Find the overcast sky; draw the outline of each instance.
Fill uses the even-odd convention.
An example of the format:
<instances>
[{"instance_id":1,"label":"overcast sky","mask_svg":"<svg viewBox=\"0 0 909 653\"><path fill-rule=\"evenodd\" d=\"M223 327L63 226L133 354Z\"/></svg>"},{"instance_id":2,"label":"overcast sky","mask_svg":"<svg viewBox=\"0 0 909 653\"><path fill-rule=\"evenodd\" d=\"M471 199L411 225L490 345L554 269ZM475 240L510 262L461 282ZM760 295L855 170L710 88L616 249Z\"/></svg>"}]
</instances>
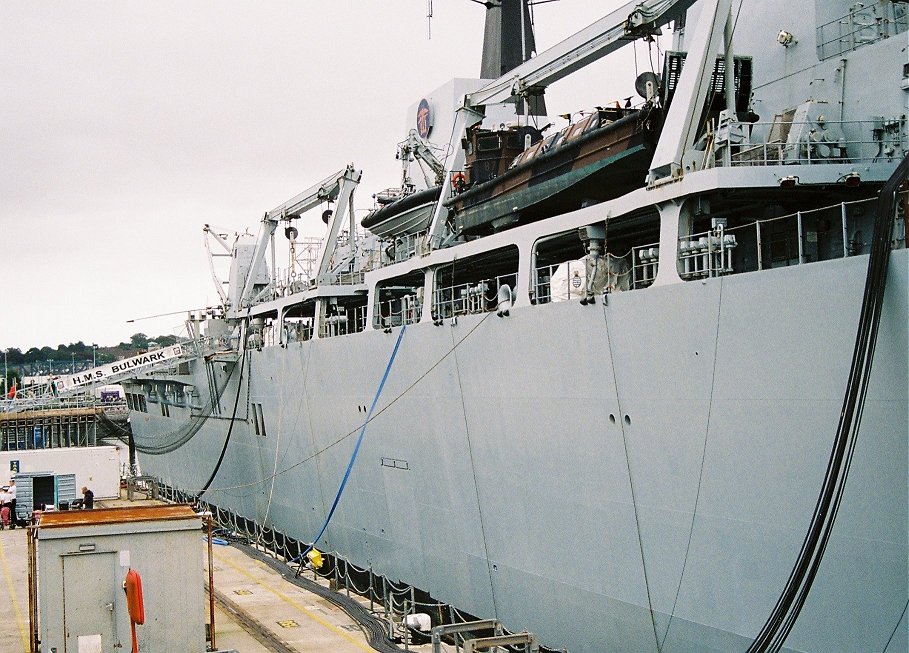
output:
<instances>
[{"instance_id":1,"label":"overcast sky","mask_svg":"<svg viewBox=\"0 0 909 653\"><path fill-rule=\"evenodd\" d=\"M484 8L468 0L435 0L429 39L426 0L297 0L293 2L115 1L107 2L1 2L0 11L0 349L87 342L113 346L139 331L152 335L177 333L182 315L127 323L129 319L213 305L217 297L208 269L201 230L204 223L254 232L263 213L352 161L364 171L356 206L365 208L372 192L398 184L395 144L403 138L405 109L452 77L475 77L479 74ZM551 116L609 102L633 90L634 53L623 53L551 88L547 101ZM619 0L563 0L536 7L538 49L545 49L624 3ZM645 69L646 51L638 47L639 64Z\"/></svg>"}]
</instances>

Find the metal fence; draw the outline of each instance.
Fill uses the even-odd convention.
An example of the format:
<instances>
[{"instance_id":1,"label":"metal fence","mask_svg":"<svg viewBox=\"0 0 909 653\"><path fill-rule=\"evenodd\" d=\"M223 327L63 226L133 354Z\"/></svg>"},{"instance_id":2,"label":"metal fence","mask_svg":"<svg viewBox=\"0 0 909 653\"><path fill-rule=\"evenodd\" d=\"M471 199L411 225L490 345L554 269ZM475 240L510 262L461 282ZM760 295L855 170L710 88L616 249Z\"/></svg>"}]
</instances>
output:
<instances>
[{"instance_id":1,"label":"metal fence","mask_svg":"<svg viewBox=\"0 0 909 653\"><path fill-rule=\"evenodd\" d=\"M901 159L908 146L904 134L905 118L899 117L857 121L835 121L815 118L811 121L790 122L779 118L771 122L743 123L733 123L731 128L750 135L750 143L741 145L737 151L731 152L725 147L725 160L716 161L718 166L814 165L828 163L868 163L881 161L892 162Z\"/></svg>"},{"instance_id":2,"label":"metal fence","mask_svg":"<svg viewBox=\"0 0 909 653\"><path fill-rule=\"evenodd\" d=\"M909 14L905 6L897 2L857 3L843 16L818 27L816 30L818 59L822 60L834 57L858 48L904 32L909 28Z\"/></svg>"},{"instance_id":3,"label":"metal fence","mask_svg":"<svg viewBox=\"0 0 909 653\"><path fill-rule=\"evenodd\" d=\"M434 319L444 319L459 315L489 312L497 309L499 301L499 289L506 286L511 290L515 288L517 280L517 273L511 273L479 281L436 289L433 294L432 314Z\"/></svg>"},{"instance_id":4,"label":"metal fence","mask_svg":"<svg viewBox=\"0 0 909 653\"><path fill-rule=\"evenodd\" d=\"M751 222L729 228L720 220L713 229L684 236L679 239L676 256L679 274L682 279L689 280L810 263L863 254L866 246L860 225L849 216L871 212L862 208L871 206L877 200L873 198L824 207ZM635 246L632 250L632 288L639 289L651 285L656 277L660 260L659 242ZM906 247L905 218L897 221L891 244L896 250Z\"/></svg>"},{"instance_id":5,"label":"metal fence","mask_svg":"<svg viewBox=\"0 0 909 653\"><path fill-rule=\"evenodd\" d=\"M417 294L415 293L375 303L373 319L373 327L386 329L405 325L414 324L420 320L422 309L422 303Z\"/></svg>"}]
</instances>

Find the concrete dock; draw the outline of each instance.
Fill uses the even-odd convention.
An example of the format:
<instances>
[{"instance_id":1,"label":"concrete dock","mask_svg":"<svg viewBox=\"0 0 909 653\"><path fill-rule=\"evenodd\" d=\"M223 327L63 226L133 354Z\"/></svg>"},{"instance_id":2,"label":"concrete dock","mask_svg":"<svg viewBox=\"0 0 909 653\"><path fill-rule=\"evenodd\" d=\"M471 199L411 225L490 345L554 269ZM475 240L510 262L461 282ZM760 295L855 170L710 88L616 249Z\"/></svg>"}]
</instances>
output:
<instances>
[{"instance_id":1,"label":"concrete dock","mask_svg":"<svg viewBox=\"0 0 909 653\"><path fill-rule=\"evenodd\" d=\"M266 563L247 554L241 548L216 544L213 548L213 567L216 605L215 618L216 645L218 650L234 650L240 653L276 652L280 653L307 652L361 653L375 651L368 644L363 629L341 609L328 601L295 585ZM27 529L0 530L0 573L3 577L0 604L5 608L0 619L0 651L7 653L29 653L27 555ZM200 555L207 565L208 547L204 533L199 534ZM427 652L431 650L430 645L412 646L408 650ZM208 594L199 593L208 613ZM119 501L99 502L111 507Z\"/></svg>"}]
</instances>

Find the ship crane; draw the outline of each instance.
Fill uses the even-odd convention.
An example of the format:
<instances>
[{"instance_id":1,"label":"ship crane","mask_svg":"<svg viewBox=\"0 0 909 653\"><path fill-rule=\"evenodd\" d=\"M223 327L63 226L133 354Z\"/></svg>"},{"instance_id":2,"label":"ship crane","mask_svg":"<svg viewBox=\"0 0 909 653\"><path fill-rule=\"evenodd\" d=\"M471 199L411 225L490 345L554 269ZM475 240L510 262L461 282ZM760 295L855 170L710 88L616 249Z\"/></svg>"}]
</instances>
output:
<instances>
[{"instance_id":1,"label":"ship crane","mask_svg":"<svg viewBox=\"0 0 909 653\"><path fill-rule=\"evenodd\" d=\"M681 17L698 0L632 0L614 11L556 45L513 69L501 77L469 95L467 101L470 106L476 107L505 102L517 97L534 95L551 84L577 71L619 49L638 38L659 33L660 28Z\"/></svg>"},{"instance_id":2,"label":"ship crane","mask_svg":"<svg viewBox=\"0 0 909 653\"><path fill-rule=\"evenodd\" d=\"M633 0L465 97L464 104L458 111L452 135L451 148L455 155L449 158L447 173L443 179L442 198L451 195L451 172L463 166L464 154L457 146L469 127L482 120L485 106L538 94L549 85L583 68L641 37L659 33L660 28L681 17L697 0ZM696 42L701 50L688 54L691 61L683 70L676 93L678 99L670 109L651 169L660 171L652 176L667 176L676 172L682 153L691 146L699 111L694 110L696 98L705 97L711 74L701 75L702 63L717 52L716 26L710 37ZM702 14L699 24L703 25L722 12L730 13L731 0L702 0ZM440 201L430 227L430 242L441 243L447 210ZM727 42L732 38L728 19L726 25ZM719 23L719 33L723 33L725 21L714 21ZM727 47L726 57L731 59L731 47Z\"/></svg>"},{"instance_id":3,"label":"ship crane","mask_svg":"<svg viewBox=\"0 0 909 653\"><path fill-rule=\"evenodd\" d=\"M331 259L344 217L349 213L349 232L352 238L356 228L352 200L353 193L360 180L361 172L350 165L341 170L269 211L263 216L259 236L248 267L245 272L245 279L238 297L229 297L227 303L233 318L256 302L254 287L270 244L274 260L274 232L281 221L289 222L300 217L306 212L328 201L338 201L336 208L329 216L329 233L323 241L317 259L316 278L323 277L329 270ZM272 259L272 271L276 267ZM347 256L354 256L352 251Z\"/></svg>"},{"instance_id":4,"label":"ship crane","mask_svg":"<svg viewBox=\"0 0 909 653\"><path fill-rule=\"evenodd\" d=\"M419 135L413 128L408 135L407 139L398 145L398 158L402 161L403 169L403 187L412 190L414 185L409 174L409 162L415 159L422 161L430 168L435 176L435 185L441 184L445 176L445 167L432 152L428 144Z\"/></svg>"}]
</instances>

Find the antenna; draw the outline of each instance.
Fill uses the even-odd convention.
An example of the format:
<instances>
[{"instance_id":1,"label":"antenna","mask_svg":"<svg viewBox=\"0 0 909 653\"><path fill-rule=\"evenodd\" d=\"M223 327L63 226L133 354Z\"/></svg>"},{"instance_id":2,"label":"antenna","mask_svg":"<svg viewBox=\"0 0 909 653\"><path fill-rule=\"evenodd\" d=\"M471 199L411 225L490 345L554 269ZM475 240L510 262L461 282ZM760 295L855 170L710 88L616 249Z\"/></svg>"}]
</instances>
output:
<instances>
[{"instance_id":1,"label":"antenna","mask_svg":"<svg viewBox=\"0 0 909 653\"><path fill-rule=\"evenodd\" d=\"M427 20L428 40L431 40L431 20L433 15L432 0L427 0L427 15L426 13Z\"/></svg>"}]
</instances>

